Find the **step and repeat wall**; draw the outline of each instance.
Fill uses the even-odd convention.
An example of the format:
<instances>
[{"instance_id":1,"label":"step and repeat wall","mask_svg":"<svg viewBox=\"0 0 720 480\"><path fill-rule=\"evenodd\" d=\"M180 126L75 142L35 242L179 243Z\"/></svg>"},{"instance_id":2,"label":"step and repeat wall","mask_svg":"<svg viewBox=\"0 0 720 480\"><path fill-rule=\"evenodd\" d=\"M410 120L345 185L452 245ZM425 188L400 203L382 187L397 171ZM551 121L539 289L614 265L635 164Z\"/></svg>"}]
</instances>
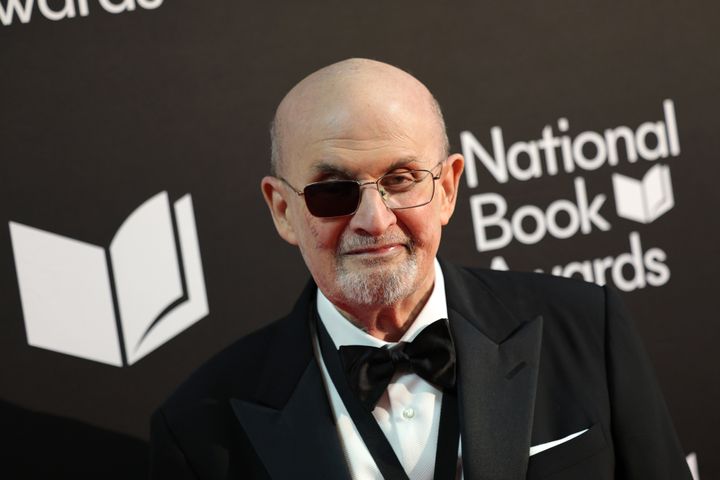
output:
<instances>
[{"instance_id":1,"label":"step and repeat wall","mask_svg":"<svg viewBox=\"0 0 720 480\"><path fill-rule=\"evenodd\" d=\"M614 286L628 304L651 356L683 446L697 478L720 478L717 432L720 416L718 289L720 214L718 113L720 109L720 8L716 2L645 1L611 6L604 2L477 2L443 6L435 2L262 2L164 0L0 0L0 217L6 226L0 236L0 419L11 448L3 448L1 470L21 472L25 478L142 478L147 468L148 416L176 385L216 351L287 312L309 276L297 251L277 237L258 186L269 169L269 123L279 100L298 80L317 68L348 57L368 57L396 64L425 82L443 106L453 150L465 154L466 165L457 212L444 233L441 256L467 266L546 272Z\"/></svg>"}]
</instances>

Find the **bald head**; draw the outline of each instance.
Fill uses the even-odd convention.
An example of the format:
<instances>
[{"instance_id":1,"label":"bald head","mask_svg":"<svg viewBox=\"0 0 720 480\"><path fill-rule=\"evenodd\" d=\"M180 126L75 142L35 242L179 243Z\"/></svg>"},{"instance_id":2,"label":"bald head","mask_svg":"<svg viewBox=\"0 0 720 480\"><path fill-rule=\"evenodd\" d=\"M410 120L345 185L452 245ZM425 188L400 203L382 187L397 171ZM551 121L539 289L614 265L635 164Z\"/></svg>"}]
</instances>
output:
<instances>
[{"instance_id":1,"label":"bald head","mask_svg":"<svg viewBox=\"0 0 720 480\"><path fill-rule=\"evenodd\" d=\"M283 99L277 109L271 128L272 151L271 162L271 172L275 175L281 174L288 162L292 162L295 148L328 136L362 139L364 135L395 135L398 125L404 128L428 130L430 134L437 137L438 155L447 156L449 148L443 117L439 105L427 88L418 80L406 72L391 65L369 59L349 59L325 67L311 74L298 83Z\"/></svg>"}]
</instances>

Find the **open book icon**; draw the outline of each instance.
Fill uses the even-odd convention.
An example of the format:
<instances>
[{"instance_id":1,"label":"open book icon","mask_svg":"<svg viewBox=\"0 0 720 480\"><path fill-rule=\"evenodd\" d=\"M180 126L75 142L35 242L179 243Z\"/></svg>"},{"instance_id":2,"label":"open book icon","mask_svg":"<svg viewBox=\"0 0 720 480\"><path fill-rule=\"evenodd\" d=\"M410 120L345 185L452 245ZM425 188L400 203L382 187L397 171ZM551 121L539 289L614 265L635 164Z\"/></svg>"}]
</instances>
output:
<instances>
[{"instance_id":1,"label":"open book icon","mask_svg":"<svg viewBox=\"0 0 720 480\"><path fill-rule=\"evenodd\" d=\"M161 192L142 204L121 225L107 250L101 247L14 222L9 222L11 238L28 341L30 345L116 366L131 365L207 315L209 311L191 196L187 194L174 203L172 211L167 192Z\"/></svg>"},{"instance_id":2,"label":"open book icon","mask_svg":"<svg viewBox=\"0 0 720 480\"><path fill-rule=\"evenodd\" d=\"M641 223L650 223L672 208L674 204L674 199L669 166L657 164L646 173L642 180L638 180L616 173L612 176L617 214L621 217Z\"/></svg>"}]
</instances>

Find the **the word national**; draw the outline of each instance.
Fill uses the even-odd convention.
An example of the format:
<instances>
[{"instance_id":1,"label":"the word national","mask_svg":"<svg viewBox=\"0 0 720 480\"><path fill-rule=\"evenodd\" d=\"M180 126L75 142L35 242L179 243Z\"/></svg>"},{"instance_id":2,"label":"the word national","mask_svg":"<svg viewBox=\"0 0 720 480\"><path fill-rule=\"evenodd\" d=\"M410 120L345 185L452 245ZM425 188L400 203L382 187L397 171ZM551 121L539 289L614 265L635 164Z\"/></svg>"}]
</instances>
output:
<instances>
[{"instance_id":1,"label":"the word national","mask_svg":"<svg viewBox=\"0 0 720 480\"><path fill-rule=\"evenodd\" d=\"M510 177L521 182L547 175L556 175L560 169L569 174L577 168L588 171L596 170L605 164L616 166L619 160L618 145L623 146L628 163L634 163L640 158L652 161L681 154L673 101L669 99L663 101L664 121L644 122L634 130L627 126L619 126L607 129L603 132L587 131L581 132L573 138L569 135L556 135L550 125L544 126L540 139L528 141L518 141L506 148L502 129L497 126L491 128L492 154L470 131L463 131L460 135L462 150L466 160L466 178L469 188L478 187L477 160L481 163L498 183L507 183ZM560 134L568 132L570 124L566 118L560 118L557 123Z\"/></svg>"}]
</instances>

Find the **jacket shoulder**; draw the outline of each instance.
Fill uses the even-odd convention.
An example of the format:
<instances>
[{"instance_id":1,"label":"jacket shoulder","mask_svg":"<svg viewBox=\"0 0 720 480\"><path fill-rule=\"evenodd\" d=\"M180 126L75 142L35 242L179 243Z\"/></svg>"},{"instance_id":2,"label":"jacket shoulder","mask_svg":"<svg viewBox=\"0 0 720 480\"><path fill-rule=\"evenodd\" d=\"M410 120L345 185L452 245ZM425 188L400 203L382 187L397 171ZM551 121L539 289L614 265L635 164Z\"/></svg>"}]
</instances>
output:
<instances>
[{"instance_id":1,"label":"jacket shoulder","mask_svg":"<svg viewBox=\"0 0 720 480\"><path fill-rule=\"evenodd\" d=\"M223 350L213 356L197 369L182 383L175 390L160 407L166 414L189 413L188 410L202 405L225 404L231 398L253 401L257 401L259 397L285 399L290 395L291 391L284 391L283 387L293 382L275 382L280 374L285 379L298 378L305 369L312 355L312 347L304 320L291 314L237 340Z\"/></svg>"},{"instance_id":2,"label":"jacket shoulder","mask_svg":"<svg viewBox=\"0 0 720 480\"><path fill-rule=\"evenodd\" d=\"M562 277L544 273L511 271L502 271L479 268L462 268L469 274L477 278L496 294L504 296L512 296L522 293L554 299L558 298L564 301L571 301L578 298L586 301L590 298L604 299L604 288L596 284L574 278Z\"/></svg>"},{"instance_id":3,"label":"jacket shoulder","mask_svg":"<svg viewBox=\"0 0 720 480\"><path fill-rule=\"evenodd\" d=\"M309 281L289 314L237 340L205 362L180 385L161 407L167 411L174 407L219 401L225 402L228 398L256 401L259 395L280 401L285 399L291 394L292 380L300 377L312 356L312 345L307 321L309 308L313 303L316 287L313 283ZM277 383L278 376L289 381Z\"/></svg>"},{"instance_id":4,"label":"jacket shoulder","mask_svg":"<svg viewBox=\"0 0 720 480\"><path fill-rule=\"evenodd\" d=\"M543 316L547 322L553 319L584 323L589 323L599 328L604 324L606 312L607 288L578 279L561 277L547 274L531 272L499 271L480 268L468 268L451 265L444 266L455 282L483 289L515 317L522 320L530 314ZM473 295L472 290L468 290L468 295Z\"/></svg>"},{"instance_id":5,"label":"jacket shoulder","mask_svg":"<svg viewBox=\"0 0 720 480\"><path fill-rule=\"evenodd\" d=\"M283 321L279 320L235 341L221 351L215 354L200 366L185 380L180 384L165 402L163 406L166 408L199 399L199 397L210 398L220 398L244 393L234 385L229 382L228 374L232 372L236 375L244 375L252 384L253 376L257 376L257 371L247 368L247 365L255 363L265 355L269 345L272 341L277 325Z\"/></svg>"},{"instance_id":6,"label":"jacket shoulder","mask_svg":"<svg viewBox=\"0 0 720 480\"><path fill-rule=\"evenodd\" d=\"M605 288L596 284L573 278L561 277L544 273L491 270L483 268L452 267L459 269L461 275L472 277L478 280L494 295L507 304L513 304L523 300L530 302L547 302L581 306L589 303L602 305L605 300Z\"/></svg>"}]
</instances>

